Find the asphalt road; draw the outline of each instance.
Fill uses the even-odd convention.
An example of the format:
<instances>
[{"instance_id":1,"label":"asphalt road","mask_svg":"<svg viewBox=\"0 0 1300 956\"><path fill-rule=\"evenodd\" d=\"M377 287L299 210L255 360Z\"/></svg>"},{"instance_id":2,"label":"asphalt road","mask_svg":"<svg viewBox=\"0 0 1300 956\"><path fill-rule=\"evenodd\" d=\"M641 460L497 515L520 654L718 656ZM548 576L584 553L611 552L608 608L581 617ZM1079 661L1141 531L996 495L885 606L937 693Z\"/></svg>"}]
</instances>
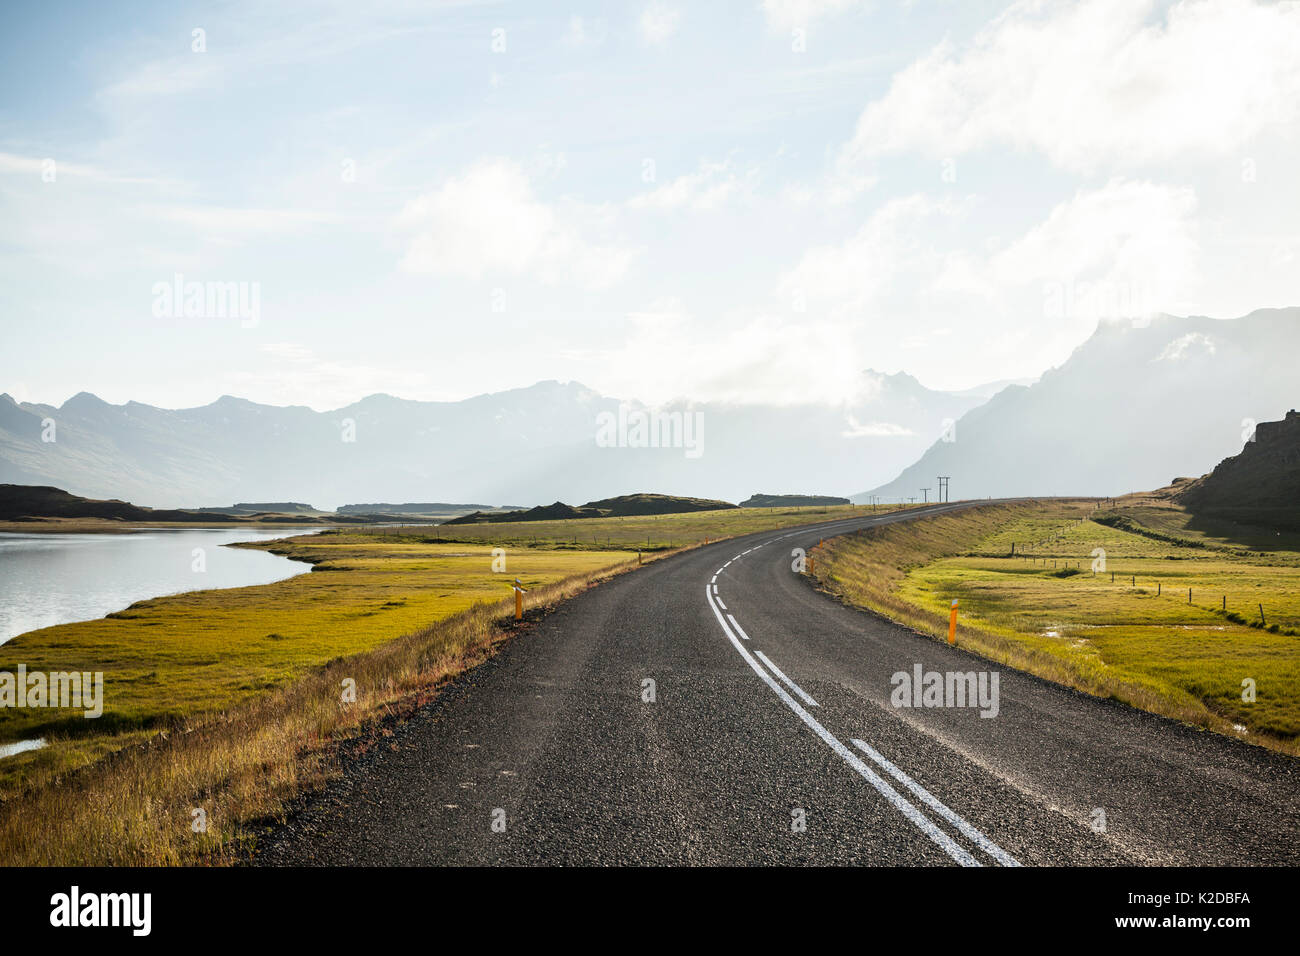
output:
<instances>
[{"instance_id":1,"label":"asphalt road","mask_svg":"<svg viewBox=\"0 0 1300 956\"><path fill-rule=\"evenodd\" d=\"M566 603L449 689L264 842L256 861L269 865L596 864L1107 865L1295 864L1300 861L1300 761L1074 692L924 638L880 618L840 606L791 570L793 547L809 548L825 535L908 514L756 534L713 544L625 574ZM997 714L989 706L897 707L892 676L919 666L923 672L998 674Z\"/></svg>"}]
</instances>

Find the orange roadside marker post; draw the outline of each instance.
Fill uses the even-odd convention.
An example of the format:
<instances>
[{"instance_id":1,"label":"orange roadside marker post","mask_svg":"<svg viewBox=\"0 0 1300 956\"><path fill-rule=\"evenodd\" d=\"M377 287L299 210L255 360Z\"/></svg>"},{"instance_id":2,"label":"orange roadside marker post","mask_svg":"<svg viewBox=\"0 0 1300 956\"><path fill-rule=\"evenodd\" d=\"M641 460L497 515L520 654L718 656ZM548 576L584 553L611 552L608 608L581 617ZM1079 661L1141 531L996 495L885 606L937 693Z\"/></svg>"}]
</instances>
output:
<instances>
[{"instance_id":1,"label":"orange roadside marker post","mask_svg":"<svg viewBox=\"0 0 1300 956\"><path fill-rule=\"evenodd\" d=\"M949 644L955 644L955 639L958 611L958 599L953 599L951 603L950 620L948 639Z\"/></svg>"},{"instance_id":2,"label":"orange roadside marker post","mask_svg":"<svg viewBox=\"0 0 1300 956\"><path fill-rule=\"evenodd\" d=\"M522 595L526 590L517 577L514 582L515 606L515 620L522 620Z\"/></svg>"}]
</instances>

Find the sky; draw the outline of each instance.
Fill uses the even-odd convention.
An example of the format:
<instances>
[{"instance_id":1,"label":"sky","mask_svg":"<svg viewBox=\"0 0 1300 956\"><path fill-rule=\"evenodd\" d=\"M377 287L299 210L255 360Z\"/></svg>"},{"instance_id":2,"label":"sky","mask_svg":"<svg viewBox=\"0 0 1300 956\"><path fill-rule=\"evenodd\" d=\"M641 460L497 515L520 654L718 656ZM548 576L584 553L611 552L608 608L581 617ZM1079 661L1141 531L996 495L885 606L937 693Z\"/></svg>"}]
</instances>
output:
<instances>
[{"instance_id":1,"label":"sky","mask_svg":"<svg viewBox=\"0 0 1300 956\"><path fill-rule=\"evenodd\" d=\"M1300 304L1300 4L1223 0L988 3L983 0L750 0L734 3L433 3L411 0L47 3L5 3L0 14L0 388L20 400L58 404L79 391L173 408L203 405L224 394L327 411L376 392L447 401L551 379L576 380L615 398L788 404L849 402L864 389L864 371L907 372L934 389L1037 376L1065 359L1101 322L1138 321L1155 312L1234 318L1258 308Z\"/></svg>"}]
</instances>

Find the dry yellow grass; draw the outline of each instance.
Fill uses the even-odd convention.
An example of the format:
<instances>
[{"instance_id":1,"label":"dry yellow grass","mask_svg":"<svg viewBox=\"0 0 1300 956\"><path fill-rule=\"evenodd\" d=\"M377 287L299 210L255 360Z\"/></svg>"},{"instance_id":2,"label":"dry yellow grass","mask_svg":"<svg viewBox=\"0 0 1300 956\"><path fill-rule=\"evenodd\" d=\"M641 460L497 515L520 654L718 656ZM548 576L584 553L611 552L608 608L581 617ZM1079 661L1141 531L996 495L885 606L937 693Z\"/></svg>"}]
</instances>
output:
<instances>
[{"instance_id":1,"label":"dry yellow grass","mask_svg":"<svg viewBox=\"0 0 1300 956\"><path fill-rule=\"evenodd\" d=\"M338 744L363 733L383 734L379 719L426 702L442 683L487 658L511 632L512 599L476 606L379 647L329 663L279 689L252 698L219 713L203 715L143 742L126 747L77 772L51 778L6 801L0 811L0 863L7 865L168 865L236 860L248 848L255 822L281 813L286 801L337 773ZM531 608L560 601L607 577L637 567L635 558L614 567L570 577L529 594ZM343 703L343 681L355 681L357 702ZM194 832L195 810L206 814L206 832Z\"/></svg>"}]
</instances>

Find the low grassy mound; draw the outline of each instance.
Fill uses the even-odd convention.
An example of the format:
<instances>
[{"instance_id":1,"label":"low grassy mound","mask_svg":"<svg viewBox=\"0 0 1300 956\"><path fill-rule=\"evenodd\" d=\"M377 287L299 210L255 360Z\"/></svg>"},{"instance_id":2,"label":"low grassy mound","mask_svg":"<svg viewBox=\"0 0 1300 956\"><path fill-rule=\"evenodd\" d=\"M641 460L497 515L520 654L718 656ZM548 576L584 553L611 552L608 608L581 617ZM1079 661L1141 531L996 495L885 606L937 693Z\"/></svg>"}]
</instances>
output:
<instances>
[{"instance_id":1,"label":"low grassy mound","mask_svg":"<svg viewBox=\"0 0 1300 956\"><path fill-rule=\"evenodd\" d=\"M722 500L675 496L647 493L640 493L593 501L581 507L585 510L595 510L602 516L620 517L691 513L703 511L716 511L734 509L736 505Z\"/></svg>"},{"instance_id":2,"label":"low grassy mound","mask_svg":"<svg viewBox=\"0 0 1300 956\"><path fill-rule=\"evenodd\" d=\"M764 494L760 493L754 495L739 504L741 508L776 507L849 505L851 500L841 497L816 495L776 494Z\"/></svg>"},{"instance_id":3,"label":"low grassy mound","mask_svg":"<svg viewBox=\"0 0 1300 956\"><path fill-rule=\"evenodd\" d=\"M502 512L489 512L477 511L447 520L442 523L448 525L515 522L522 521L553 521L600 516L599 512L588 509L575 508L558 501L548 506L539 506L526 510Z\"/></svg>"},{"instance_id":4,"label":"low grassy mound","mask_svg":"<svg viewBox=\"0 0 1300 956\"><path fill-rule=\"evenodd\" d=\"M521 511L489 512L478 511L446 521L448 525L568 520L588 518L664 515L733 509L737 506L726 501L643 493L593 501L576 508L559 501L547 506L540 506Z\"/></svg>"}]
</instances>

